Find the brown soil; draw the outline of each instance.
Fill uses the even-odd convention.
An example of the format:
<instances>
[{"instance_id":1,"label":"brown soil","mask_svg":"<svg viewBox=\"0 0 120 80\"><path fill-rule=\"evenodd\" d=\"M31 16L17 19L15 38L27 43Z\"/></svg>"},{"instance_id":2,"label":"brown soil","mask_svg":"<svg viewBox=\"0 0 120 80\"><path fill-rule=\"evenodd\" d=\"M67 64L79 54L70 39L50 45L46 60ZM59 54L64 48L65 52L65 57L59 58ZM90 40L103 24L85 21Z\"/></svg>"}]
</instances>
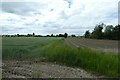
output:
<instances>
[{"instance_id":1,"label":"brown soil","mask_svg":"<svg viewBox=\"0 0 120 80\"><path fill-rule=\"evenodd\" d=\"M118 41L110 40L99 40L91 39L77 38L66 38L65 41L66 44L71 46L80 47L85 47L90 48L96 50L98 50L106 52L111 52L118 53Z\"/></svg>"},{"instance_id":2,"label":"brown soil","mask_svg":"<svg viewBox=\"0 0 120 80\"><path fill-rule=\"evenodd\" d=\"M91 78L100 77L104 77L102 76L96 76L91 74L80 68L76 68L68 67L63 65L59 65L55 63L47 62L41 62L25 61L5 61L4 59L2 66L2 74L3 78L52 78L50 77L55 78Z\"/></svg>"}]
</instances>

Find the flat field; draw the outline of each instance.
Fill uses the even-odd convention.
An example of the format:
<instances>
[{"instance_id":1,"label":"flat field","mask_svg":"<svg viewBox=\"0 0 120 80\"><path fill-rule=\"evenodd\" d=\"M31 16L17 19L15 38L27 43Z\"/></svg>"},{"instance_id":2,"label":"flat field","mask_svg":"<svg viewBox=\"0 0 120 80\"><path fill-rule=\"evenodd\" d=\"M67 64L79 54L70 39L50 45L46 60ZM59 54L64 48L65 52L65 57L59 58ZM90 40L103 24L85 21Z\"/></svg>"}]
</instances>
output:
<instances>
[{"instance_id":1,"label":"flat field","mask_svg":"<svg viewBox=\"0 0 120 80\"><path fill-rule=\"evenodd\" d=\"M100 51L109 52L113 52L117 54L119 52L118 49L118 41L116 40L103 40L91 39L77 38L69 38L65 39L65 42L69 45L79 47L84 47L89 48Z\"/></svg>"},{"instance_id":2,"label":"flat field","mask_svg":"<svg viewBox=\"0 0 120 80\"><path fill-rule=\"evenodd\" d=\"M51 77L71 78L71 77L76 78L85 77L83 78L98 77L117 77L119 76L118 71L118 55L112 53L99 51L89 49L88 47L83 47L69 46L70 43L66 40L68 39L59 38L45 37L3 37L2 40L2 47L3 71L3 76L4 78L9 77L20 77L18 78L25 77L36 77L34 78L46 77L50 78ZM80 45L80 42L76 42L79 43ZM108 53L110 54L105 54Z\"/></svg>"},{"instance_id":3,"label":"flat field","mask_svg":"<svg viewBox=\"0 0 120 80\"><path fill-rule=\"evenodd\" d=\"M42 53L44 53L42 49L44 46L48 45L53 42L61 38L44 38L28 37L5 37L7 38L2 38L2 49L3 57L2 55L3 60L6 59L15 59L19 60L30 59L30 60L34 58L34 59L38 59L37 58L41 57Z\"/></svg>"}]
</instances>

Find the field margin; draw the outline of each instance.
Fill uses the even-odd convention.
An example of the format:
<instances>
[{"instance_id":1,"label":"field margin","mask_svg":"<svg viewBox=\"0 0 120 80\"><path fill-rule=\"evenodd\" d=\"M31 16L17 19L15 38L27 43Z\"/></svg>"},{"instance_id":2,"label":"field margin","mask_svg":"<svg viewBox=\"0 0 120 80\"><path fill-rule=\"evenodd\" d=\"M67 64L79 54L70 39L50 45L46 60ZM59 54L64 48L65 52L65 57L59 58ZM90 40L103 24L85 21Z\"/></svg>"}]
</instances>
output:
<instances>
[{"instance_id":1,"label":"field margin","mask_svg":"<svg viewBox=\"0 0 120 80\"><path fill-rule=\"evenodd\" d=\"M2 79L2 37L0 35L0 79Z\"/></svg>"}]
</instances>

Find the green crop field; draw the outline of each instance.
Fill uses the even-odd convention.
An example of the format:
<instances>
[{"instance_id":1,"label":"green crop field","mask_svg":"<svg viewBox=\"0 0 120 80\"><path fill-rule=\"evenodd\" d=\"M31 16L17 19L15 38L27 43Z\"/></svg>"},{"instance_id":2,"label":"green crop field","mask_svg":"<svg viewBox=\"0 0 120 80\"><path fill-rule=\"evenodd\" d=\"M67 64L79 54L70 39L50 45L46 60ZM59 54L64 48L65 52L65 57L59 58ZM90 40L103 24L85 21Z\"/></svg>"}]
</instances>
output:
<instances>
[{"instance_id":1,"label":"green crop field","mask_svg":"<svg viewBox=\"0 0 120 80\"><path fill-rule=\"evenodd\" d=\"M118 77L118 56L114 54L106 54L106 52L102 52L94 51L90 49L86 48L78 48L66 45L63 39L61 38L55 38L43 37L39 38L35 37L3 37L2 40L2 56L3 60L25 60L42 61L40 60L45 59L47 61L60 63L69 66L76 67L80 67L91 72L96 73L107 76L112 77Z\"/></svg>"},{"instance_id":2,"label":"green crop field","mask_svg":"<svg viewBox=\"0 0 120 80\"><path fill-rule=\"evenodd\" d=\"M3 60L6 59L4 60L9 59L10 59L14 60L12 59L23 60L27 60L31 59L33 60L42 56L43 52L44 53L42 48L47 45L48 45L53 42L59 39L60 38L43 38L27 37L19 37L9 38L5 37L7 38L2 38L2 49L3 57L2 55Z\"/></svg>"}]
</instances>

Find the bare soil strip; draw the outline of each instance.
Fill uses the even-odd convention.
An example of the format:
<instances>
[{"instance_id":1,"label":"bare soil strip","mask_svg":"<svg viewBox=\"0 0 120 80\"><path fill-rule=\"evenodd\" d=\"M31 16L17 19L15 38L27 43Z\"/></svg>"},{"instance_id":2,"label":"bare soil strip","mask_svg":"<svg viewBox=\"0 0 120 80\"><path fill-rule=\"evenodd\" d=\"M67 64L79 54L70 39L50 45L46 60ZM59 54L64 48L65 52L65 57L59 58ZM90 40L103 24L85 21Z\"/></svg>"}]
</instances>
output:
<instances>
[{"instance_id":1,"label":"bare soil strip","mask_svg":"<svg viewBox=\"0 0 120 80\"><path fill-rule=\"evenodd\" d=\"M50 77L55 78L93 78L104 77L102 76L96 76L89 73L82 69L78 68L73 68L61 65L55 64L57 63L44 62L40 62L24 61L3 61L2 68L3 73L2 74L3 78L52 78Z\"/></svg>"},{"instance_id":2,"label":"bare soil strip","mask_svg":"<svg viewBox=\"0 0 120 80\"><path fill-rule=\"evenodd\" d=\"M71 46L80 47L85 47L90 48L96 50L107 52L113 52L118 53L118 41L110 40L99 40L91 39L77 38L66 38L65 41L66 44Z\"/></svg>"}]
</instances>

